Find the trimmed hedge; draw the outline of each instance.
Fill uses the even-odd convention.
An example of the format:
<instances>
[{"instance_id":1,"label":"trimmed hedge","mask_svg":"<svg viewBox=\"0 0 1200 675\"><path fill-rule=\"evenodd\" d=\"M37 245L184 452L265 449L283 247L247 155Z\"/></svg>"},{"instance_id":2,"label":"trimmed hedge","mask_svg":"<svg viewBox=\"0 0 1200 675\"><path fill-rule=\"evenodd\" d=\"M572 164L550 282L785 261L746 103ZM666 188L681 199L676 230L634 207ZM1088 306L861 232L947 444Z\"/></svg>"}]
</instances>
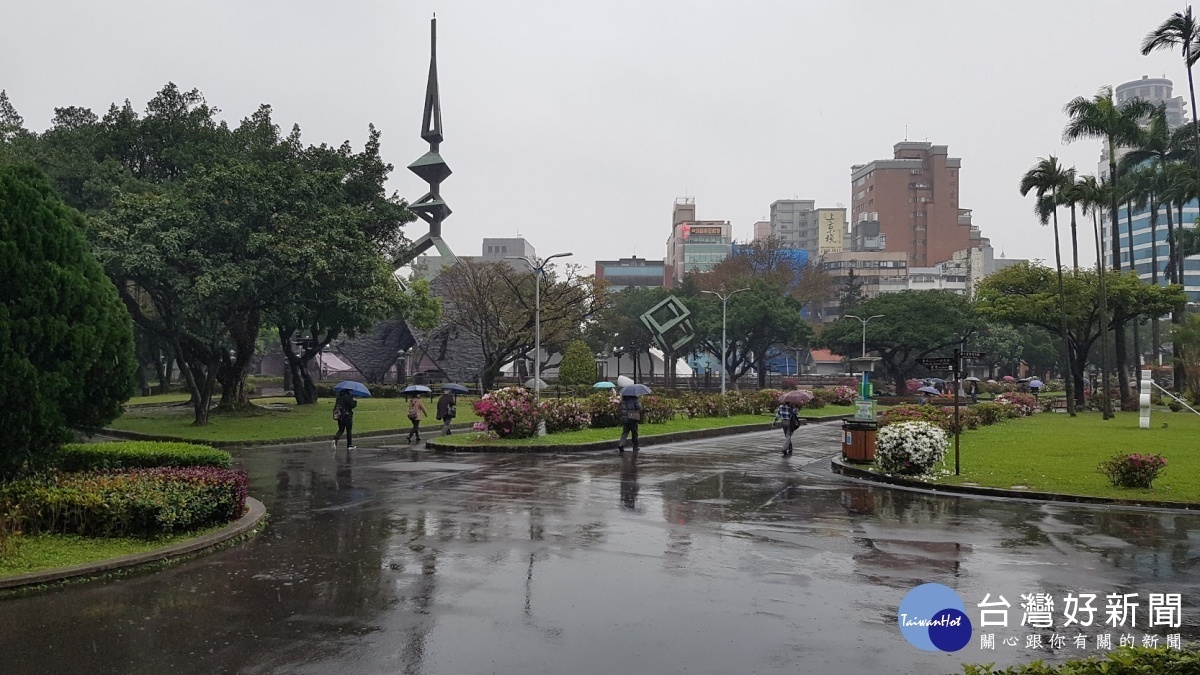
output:
<instances>
[{"instance_id":1,"label":"trimmed hedge","mask_svg":"<svg viewBox=\"0 0 1200 675\"><path fill-rule=\"evenodd\" d=\"M1083 659L1072 659L1060 665L1048 665L1039 660L1025 665L1013 666L1000 670L991 664L983 665L963 664L963 672L967 675L1189 675L1200 672L1200 652L1192 649L1170 650L1162 647L1156 648L1120 647L1098 657L1094 656Z\"/></svg>"},{"instance_id":2,"label":"trimmed hedge","mask_svg":"<svg viewBox=\"0 0 1200 675\"><path fill-rule=\"evenodd\" d=\"M136 441L122 441L99 443L76 443L62 445L54 463L61 470L66 472L111 469L167 467L204 467L227 468L231 467L231 456L228 452L204 445L176 442Z\"/></svg>"},{"instance_id":3,"label":"trimmed hedge","mask_svg":"<svg viewBox=\"0 0 1200 675\"><path fill-rule=\"evenodd\" d=\"M0 487L0 512L12 513L21 531L27 533L47 532L104 537L134 536L151 537L230 522L244 513L248 480L245 472L209 467L189 467L46 474L17 481Z\"/></svg>"}]
</instances>

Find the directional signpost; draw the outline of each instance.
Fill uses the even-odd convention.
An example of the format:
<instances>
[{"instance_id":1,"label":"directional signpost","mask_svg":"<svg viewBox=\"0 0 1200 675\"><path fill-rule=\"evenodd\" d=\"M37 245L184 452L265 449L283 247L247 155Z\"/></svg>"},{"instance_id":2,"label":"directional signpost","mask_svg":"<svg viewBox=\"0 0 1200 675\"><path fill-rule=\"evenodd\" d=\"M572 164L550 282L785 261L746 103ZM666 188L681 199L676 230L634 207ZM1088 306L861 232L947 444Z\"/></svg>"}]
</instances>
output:
<instances>
[{"instance_id":1,"label":"directional signpost","mask_svg":"<svg viewBox=\"0 0 1200 675\"><path fill-rule=\"evenodd\" d=\"M925 366L932 371L949 371L953 372L954 390L955 475L960 475L960 434L961 426L959 414L960 399L959 395L960 387L960 376L963 371L962 359L981 359L986 356L983 352L965 351L955 348L953 357L930 357L917 359L917 363Z\"/></svg>"}]
</instances>

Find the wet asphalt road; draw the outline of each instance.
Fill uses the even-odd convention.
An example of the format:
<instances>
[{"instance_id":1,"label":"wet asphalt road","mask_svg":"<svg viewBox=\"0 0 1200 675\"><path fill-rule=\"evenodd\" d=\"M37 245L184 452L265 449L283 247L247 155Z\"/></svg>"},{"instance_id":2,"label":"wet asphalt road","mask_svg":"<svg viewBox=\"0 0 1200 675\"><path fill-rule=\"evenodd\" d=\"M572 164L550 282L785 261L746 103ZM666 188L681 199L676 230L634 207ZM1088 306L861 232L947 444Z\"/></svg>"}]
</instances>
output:
<instances>
[{"instance_id":1,"label":"wet asphalt road","mask_svg":"<svg viewBox=\"0 0 1200 675\"><path fill-rule=\"evenodd\" d=\"M1142 592L1183 592L1184 639L1198 638L1198 516L1165 512L960 499L864 485L830 474L827 457L838 449L838 426L806 426L795 456L781 458L777 432L646 448L638 457L610 453L546 456L439 454L370 440L349 458L324 444L250 449L235 453L251 477L251 493L268 505L270 524L255 540L160 570L0 601L0 673L447 673L950 673L963 661L1006 663L1093 653L1067 648L1058 652L1024 650L1026 629L997 630L997 651L981 651L977 639L957 654L926 653L909 646L896 627L896 608L907 590L932 580L957 589L973 620L985 593L1005 595L1014 607L1010 625L1020 622L1020 592ZM1021 647L1002 646L1004 635L1021 635Z\"/></svg>"}]
</instances>

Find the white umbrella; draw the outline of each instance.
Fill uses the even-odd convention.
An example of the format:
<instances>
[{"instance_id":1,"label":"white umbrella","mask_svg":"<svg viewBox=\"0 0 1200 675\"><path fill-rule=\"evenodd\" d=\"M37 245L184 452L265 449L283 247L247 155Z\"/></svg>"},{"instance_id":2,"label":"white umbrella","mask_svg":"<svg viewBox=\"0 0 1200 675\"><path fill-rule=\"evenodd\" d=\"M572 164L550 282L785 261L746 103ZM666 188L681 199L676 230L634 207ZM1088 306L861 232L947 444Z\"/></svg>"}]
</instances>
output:
<instances>
[{"instance_id":1,"label":"white umbrella","mask_svg":"<svg viewBox=\"0 0 1200 675\"><path fill-rule=\"evenodd\" d=\"M972 376L970 376L965 378L965 381L972 382L981 382L980 378Z\"/></svg>"},{"instance_id":2,"label":"white umbrella","mask_svg":"<svg viewBox=\"0 0 1200 675\"><path fill-rule=\"evenodd\" d=\"M540 390L544 389L548 387L547 383L540 379L532 378L527 381L524 384L525 387Z\"/></svg>"},{"instance_id":3,"label":"white umbrella","mask_svg":"<svg viewBox=\"0 0 1200 675\"><path fill-rule=\"evenodd\" d=\"M630 378L623 375L617 376L616 383L617 387L621 387L622 388L634 384L634 381Z\"/></svg>"}]
</instances>

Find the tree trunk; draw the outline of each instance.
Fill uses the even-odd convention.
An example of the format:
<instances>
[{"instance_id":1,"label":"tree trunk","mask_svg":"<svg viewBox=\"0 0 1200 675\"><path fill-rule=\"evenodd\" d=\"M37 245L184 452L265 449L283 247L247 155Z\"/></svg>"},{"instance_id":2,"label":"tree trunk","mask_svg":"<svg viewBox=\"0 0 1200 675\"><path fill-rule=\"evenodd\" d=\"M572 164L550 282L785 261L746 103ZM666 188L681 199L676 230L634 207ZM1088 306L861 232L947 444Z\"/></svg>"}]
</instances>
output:
<instances>
[{"instance_id":1,"label":"tree trunk","mask_svg":"<svg viewBox=\"0 0 1200 675\"><path fill-rule=\"evenodd\" d=\"M1157 220L1159 205L1155 200L1155 196L1152 192L1150 199L1151 212L1150 216L1151 236L1151 281L1152 285L1158 286L1158 263ZM1151 325L1152 356L1151 361L1152 365L1157 365L1161 348L1159 318L1154 315ZM1170 208L1168 203L1168 213Z\"/></svg>"},{"instance_id":2,"label":"tree trunk","mask_svg":"<svg viewBox=\"0 0 1200 675\"><path fill-rule=\"evenodd\" d=\"M226 353L222 352L220 365L216 374L222 388L222 395L217 409L224 412L233 412L245 410L252 407L246 389L246 381L250 364L255 353L260 325L260 316L256 311L240 317L229 326L230 337L234 344L234 354L232 358Z\"/></svg>"},{"instance_id":3,"label":"tree trunk","mask_svg":"<svg viewBox=\"0 0 1200 675\"><path fill-rule=\"evenodd\" d=\"M1102 418L1106 420L1112 418L1111 403L1108 399L1110 376L1108 357L1108 338L1109 324L1108 320L1106 278L1107 269L1103 262L1101 234L1095 210L1092 210L1093 226L1097 258L1096 266L1098 275L1099 293L1099 328L1101 340L1101 352L1102 391L1104 392Z\"/></svg>"},{"instance_id":4,"label":"tree trunk","mask_svg":"<svg viewBox=\"0 0 1200 675\"><path fill-rule=\"evenodd\" d=\"M1134 361L1133 366L1136 385L1135 391L1140 392L1142 353L1140 345L1140 328L1136 311L1133 317L1133 351ZM1132 221L1132 204L1127 201L1127 216L1126 220L1128 245L1129 266L1136 278L1141 279L1136 268ZM1122 402L1124 407L1130 407L1136 403L1133 392L1122 390Z\"/></svg>"},{"instance_id":5,"label":"tree trunk","mask_svg":"<svg viewBox=\"0 0 1200 675\"><path fill-rule=\"evenodd\" d=\"M1070 205L1071 213L1071 222L1070 222L1072 242L1073 264L1073 271L1079 272L1079 256L1077 230L1076 209L1076 205L1073 201Z\"/></svg>"},{"instance_id":6,"label":"tree trunk","mask_svg":"<svg viewBox=\"0 0 1200 675\"><path fill-rule=\"evenodd\" d=\"M1128 396L1128 365L1127 342L1124 330L1124 323L1115 323L1114 353L1120 399L1123 404ZM1110 194L1110 207L1111 211L1110 226L1110 246L1113 270L1119 273L1122 269L1119 240L1120 222L1117 189L1111 189ZM1118 176L1116 158L1116 149L1114 139L1110 137L1107 139L1111 181L1112 186L1116 187Z\"/></svg>"},{"instance_id":7,"label":"tree trunk","mask_svg":"<svg viewBox=\"0 0 1200 675\"><path fill-rule=\"evenodd\" d=\"M758 386L760 390L766 388L767 384L767 376L765 360L761 358L757 362L756 366L758 378Z\"/></svg>"},{"instance_id":8,"label":"tree trunk","mask_svg":"<svg viewBox=\"0 0 1200 675\"><path fill-rule=\"evenodd\" d=\"M303 358L305 350L299 355L293 352L291 339L295 331L281 326L278 331L279 337L285 360L286 374L292 386L293 394L297 405L304 405L315 404L317 400L316 388L311 376L307 371L308 362Z\"/></svg>"},{"instance_id":9,"label":"tree trunk","mask_svg":"<svg viewBox=\"0 0 1200 675\"><path fill-rule=\"evenodd\" d=\"M1060 241L1057 218L1057 206L1053 211L1053 222L1055 238L1056 265L1057 279L1059 294L1059 305L1060 323L1066 364L1064 381L1066 390L1068 414L1073 417L1076 415L1074 395L1074 384L1070 375L1073 370L1072 366L1071 347L1066 314L1065 297L1063 278Z\"/></svg>"},{"instance_id":10,"label":"tree trunk","mask_svg":"<svg viewBox=\"0 0 1200 675\"><path fill-rule=\"evenodd\" d=\"M175 363L175 356L173 352L169 347L162 351L162 366L159 377L160 383L161 393L168 393L173 379Z\"/></svg>"}]
</instances>

